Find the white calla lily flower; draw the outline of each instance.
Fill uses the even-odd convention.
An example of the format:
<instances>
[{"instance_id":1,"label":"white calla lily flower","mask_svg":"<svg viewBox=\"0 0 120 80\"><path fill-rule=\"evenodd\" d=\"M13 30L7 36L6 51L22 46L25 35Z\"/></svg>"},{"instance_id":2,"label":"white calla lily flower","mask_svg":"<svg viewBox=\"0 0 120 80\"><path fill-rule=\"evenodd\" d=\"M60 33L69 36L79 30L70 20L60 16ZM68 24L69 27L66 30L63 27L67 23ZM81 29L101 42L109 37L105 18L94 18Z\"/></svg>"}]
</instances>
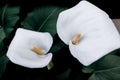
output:
<instances>
[{"instance_id":1,"label":"white calla lily flower","mask_svg":"<svg viewBox=\"0 0 120 80\"><path fill-rule=\"evenodd\" d=\"M71 53L74 57L78 59L79 62L86 66L87 66L93 63L102 57L114 50L120 48L120 37L119 33L116 28L112 21L109 17L105 12L94 5L87 1L83 0L84 1L81 1L75 6L71 8L60 13L57 22L57 30L58 34L62 41L68 45ZM75 35L79 34L79 33L81 34L80 41L78 38L79 42L76 45L72 43L72 41Z\"/></svg>"},{"instance_id":2,"label":"white calla lily flower","mask_svg":"<svg viewBox=\"0 0 120 80\"><path fill-rule=\"evenodd\" d=\"M49 33L45 32L44 33L42 32L37 32L24 29L20 28L18 28L14 37L10 45L8 50L7 55L10 60L11 61L16 64L26 67L31 68L40 68L44 67L48 65L52 58L52 54L50 53L48 53L48 52L52 45L53 41L52 37ZM45 55L40 55L35 53L32 49L34 46L43 50Z\"/></svg>"}]
</instances>

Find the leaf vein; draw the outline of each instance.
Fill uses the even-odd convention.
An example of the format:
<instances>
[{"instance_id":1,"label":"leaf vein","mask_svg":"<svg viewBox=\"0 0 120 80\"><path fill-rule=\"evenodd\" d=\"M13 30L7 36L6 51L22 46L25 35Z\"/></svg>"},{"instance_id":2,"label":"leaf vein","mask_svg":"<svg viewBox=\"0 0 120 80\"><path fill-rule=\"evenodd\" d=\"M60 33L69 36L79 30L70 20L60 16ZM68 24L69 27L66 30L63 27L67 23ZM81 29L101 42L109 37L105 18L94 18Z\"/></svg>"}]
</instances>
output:
<instances>
[{"instance_id":1,"label":"leaf vein","mask_svg":"<svg viewBox=\"0 0 120 80\"><path fill-rule=\"evenodd\" d=\"M38 30L39 31L40 31L49 18L52 16L57 9L56 7L50 14L49 16L48 14L48 16L43 22Z\"/></svg>"},{"instance_id":2,"label":"leaf vein","mask_svg":"<svg viewBox=\"0 0 120 80\"><path fill-rule=\"evenodd\" d=\"M115 67L117 68L113 68L104 70L95 71L95 74L97 72L98 73L107 71L115 69L120 69L120 67Z\"/></svg>"},{"instance_id":3,"label":"leaf vein","mask_svg":"<svg viewBox=\"0 0 120 80\"><path fill-rule=\"evenodd\" d=\"M4 23L5 13L7 9L8 5L5 5L5 6L2 13L2 21L1 19L2 23L2 27Z\"/></svg>"}]
</instances>

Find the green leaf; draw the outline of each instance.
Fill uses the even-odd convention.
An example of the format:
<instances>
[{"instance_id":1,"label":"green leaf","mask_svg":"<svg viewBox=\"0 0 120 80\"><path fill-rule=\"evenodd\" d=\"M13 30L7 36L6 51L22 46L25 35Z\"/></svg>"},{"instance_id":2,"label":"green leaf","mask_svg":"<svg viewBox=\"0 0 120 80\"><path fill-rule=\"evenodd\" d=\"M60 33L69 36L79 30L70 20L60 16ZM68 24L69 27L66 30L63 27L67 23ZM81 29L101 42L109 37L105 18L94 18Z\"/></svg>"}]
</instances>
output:
<instances>
[{"instance_id":1,"label":"green leaf","mask_svg":"<svg viewBox=\"0 0 120 80\"><path fill-rule=\"evenodd\" d=\"M3 44L4 37L5 38L6 37L2 27L0 27L0 52L4 45Z\"/></svg>"},{"instance_id":2,"label":"green leaf","mask_svg":"<svg viewBox=\"0 0 120 80\"><path fill-rule=\"evenodd\" d=\"M90 67L89 66L87 67L84 66L82 70L83 73L91 73L95 70Z\"/></svg>"},{"instance_id":3,"label":"green leaf","mask_svg":"<svg viewBox=\"0 0 120 80\"><path fill-rule=\"evenodd\" d=\"M18 20L19 18L18 13L19 15L20 9L20 7L15 6L15 7L7 5L6 5L0 8L0 24L4 30L4 31L6 35L6 37L8 37L10 33L11 33L14 28L13 28Z\"/></svg>"},{"instance_id":4,"label":"green leaf","mask_svg":"<svg viewBox=\"0 0 120 80\"><path fill-rule=\"evenodd\" d=\"M0 42L0 52L1 50L2 49L4 45L3 46L3 42Z\"/></svg>"},{"instance_id":5,"label":"green leaf","mask_svg":"<svg viewBox=\"0 0 120 80\"><path fill-rule=\"evenodd\" d=\"M6 68L6 66L8 62L8 58L4 55L0 57L0 78L1 78Z\"/></svg>"},{"instance_id":6,"label":"green leaf","mask_svg":"<svg viewBox=\"0 0 120 80\"><path fill-rule=\"evenodd\" d=\"M7 5L0 7L0 77L1 77L5 70L7 62L8 62L8 58L6 57L7 47L9 45L4 45L4 42L3 42L5 38L9 38L10 33L11 33L14 28L14 25L15 27L17 20L18 22L19 16L18 16L20 9L19 7L15 7Z\"/></svg>"},{"instance_id":7,"label":"green leaf","mask_svg":"<svg viewBox=\"0 0 120 80\"><path fill-rule=\"evenodd\" d=\"M58 75L57 75L56 79L57 78L56 80L67 80L69 77L70 73L70 69L68 69L68 70Z\"/></svg>"},{"instance_id":8,"label":"green leaf","mask_svg":"<svg viewBox=\"0 0 120 80\"><path fill-rule=\"evenodd\" d=\"M5 33L3 29L4 28L0 28L0 42L4 41L3 40L6 36L5 37Z\"/></svg>"},{"instance_id":9,"label":"green leaf","mask_svg":"<svg viewBox=\"0 0 120 80\"><path fill-rule=\"evenodd\" d=\"M57 40L57 41L53 43L53 45L50 50L50 52L56 52L60 50L64 45L65 47L65 45L61 40ZM54 39L54 41L55 41L55 40Z\"/></svg>"},{"instance_id":10,"label":"green leaf","mask_svg":"<svg viewBox=\"0 0 120 80\"><path fill-rule=\"evenodd\" d=\"M52 48L51 48L50 52L55 52L60 50L64 45L64 43L60 41L57 43L53 44Z\"/></svg>"},{"instance_id":11,"label":"green leaf","mask_svg":"<svg viewBox=\"0 0 120 80\"><path fill-rule=\"evenodd\" d=\"M94 67L94 70L92 76L88 79L91 80L120 80L120 57L116 55L111 54L109 55L108 55L102 58L94 64L93 63Z\"/></svg>"},{"instance_id":12,"label":"green leaf","mask_svg":"<svg viewBox=\"0 0 120 80\"><path fill-rule=\"evenodd\" d=\"M57 33L56 30L56 24L59 13L65 9L66 8L63 8L55 6L46 6L38 8L37 8L33 11L27 15L27 16L23 22L21 24L24 28L36 31L44 32L48 32L53 36Z\"/></svg>"},{"instance_id":13,"label":"green leaf","mask_svg":"<svg viewBox=\"0 0 120 80\"><path fill-rule=\"evenodd\" d=\"M2 47L0 51L0 78L1 78L6 68L7 62L8 64L8 59L6 55L5 56L6 52L6 51L2 45Z\"/></svg>"},{"instance_id":14,"label":"green leaf","mask_svg":"<svg viewBox=\"0 0 120 80\"><path fill-rule=\"evenodd\" d=\"M45 6L37 8L28 14L24 21L22 21L21 25L24 26L22 27L30 30L44 32L48 32L54 37L55 37L54 41L53 45L50 51L53 52L55 52L61 49L64 45L64 43L59 39L58 39L54 36L56 36L57 33L56 28L56 24L58 16L60 12L66 9L67 8L63 8L55 6ZM55 42L56 38L57 40L57 42L56 40Z\"/></svg>"}]
</instances>

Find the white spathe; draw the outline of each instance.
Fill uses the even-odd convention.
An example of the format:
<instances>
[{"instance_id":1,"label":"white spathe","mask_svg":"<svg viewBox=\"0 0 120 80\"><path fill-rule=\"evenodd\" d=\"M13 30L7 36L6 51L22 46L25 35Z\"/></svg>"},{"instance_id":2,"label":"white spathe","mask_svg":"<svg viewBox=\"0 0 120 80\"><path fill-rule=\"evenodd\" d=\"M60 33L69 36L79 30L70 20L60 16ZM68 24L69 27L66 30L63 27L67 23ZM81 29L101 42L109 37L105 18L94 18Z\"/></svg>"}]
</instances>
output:
<instances>
[{"instance_id":1,"label":"white spathe","mask_svg":"<svg viewBox=\"0 0 120 80\"><path fill-rule=\"evenodd\" d=\"M46 54L48 52L52 45L53 41L52 37L49 33L45 32L44 33L42 32L38 32L27 30L26 29L18 28L14 37L10 45L8 50L7 55L10 60L11 61L16 64L26 67L31 68L40 68L44 67L48 65L52 58L52 54L50 53ZM46 55L39 55L32 51L32 47L35 46L39 48L40 48L45 51L45 54Z\"/></svg>"},{"instance_id":2,"label":"white spathe","mask_svg":"<svg viewBox=\"0 0 120 80\"><path fill-rule=\"evenodd\" d=\"M81 1L75 6L60 13L57 22L57 30L58 34L62 41L68 45L71 53L74 57L78 59L78 61L82 63L83 65L87 66L91 64L99 59L105 55L116 49L120 48L120 37L119 33L116 28L112 21L109 17L105 12L89 2L84 0L85 1ZM79 34L77 33L81 33L81 39L79 43L80 44L74 45L71 42L71 41L76 34Z\"/></svg>"}]
</instances>

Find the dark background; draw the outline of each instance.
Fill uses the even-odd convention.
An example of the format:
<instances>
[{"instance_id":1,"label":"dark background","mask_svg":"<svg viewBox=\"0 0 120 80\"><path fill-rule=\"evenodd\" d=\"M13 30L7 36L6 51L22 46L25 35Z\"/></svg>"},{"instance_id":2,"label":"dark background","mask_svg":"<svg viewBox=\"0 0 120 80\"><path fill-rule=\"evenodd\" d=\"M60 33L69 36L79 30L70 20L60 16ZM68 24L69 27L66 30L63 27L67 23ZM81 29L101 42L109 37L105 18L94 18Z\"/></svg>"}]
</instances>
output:
<instances>
[{"instance_id":1,"label":"dark background","mask_svg":"<svg viewBox=\"0 0 120 80\"><path fill-rule=\"evenodd\" d=\"M4 4L8 3L12 5L17 5L21 6L21 10L24 11L20 13L23 13L20 15L25 15L26 13L26 12L30 11L36 7L38 6L47 5L55 5L65 7L63 6L68 7L72 7L77 4L80 0L0 0L0 5L4 5ZM111 18L120 18L120 14L119 7L120 9L120 4L119 0L87 0L89 1L97 6L109 14Z\"/></svg>"}]
</instances>

